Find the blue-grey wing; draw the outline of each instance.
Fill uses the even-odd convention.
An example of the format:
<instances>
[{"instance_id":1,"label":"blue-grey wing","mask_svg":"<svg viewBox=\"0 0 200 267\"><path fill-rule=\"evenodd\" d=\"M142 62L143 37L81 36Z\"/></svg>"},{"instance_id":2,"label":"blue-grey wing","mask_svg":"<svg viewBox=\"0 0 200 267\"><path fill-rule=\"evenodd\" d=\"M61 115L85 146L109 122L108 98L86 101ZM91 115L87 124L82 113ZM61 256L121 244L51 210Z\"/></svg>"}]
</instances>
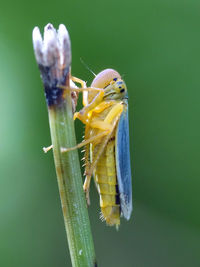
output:
<instances>
[{"instance_id":1,"label":"blue-grey wing","mask_svg":"<svg viewBox=\"0 0 200 267\"><path fill-rule=\"evenodd\" d=\"M120 117L120 119L117 127L116 138L115 154L116 158L116 163L117 175L119 191L120 198L121 212L124 217L128 220L130 218L132 210L132 195L131 168L130 159L129 136L129 129L128 110L128 106L126 102L124 104L124 109Z\"/></svg>"}]
</instances>

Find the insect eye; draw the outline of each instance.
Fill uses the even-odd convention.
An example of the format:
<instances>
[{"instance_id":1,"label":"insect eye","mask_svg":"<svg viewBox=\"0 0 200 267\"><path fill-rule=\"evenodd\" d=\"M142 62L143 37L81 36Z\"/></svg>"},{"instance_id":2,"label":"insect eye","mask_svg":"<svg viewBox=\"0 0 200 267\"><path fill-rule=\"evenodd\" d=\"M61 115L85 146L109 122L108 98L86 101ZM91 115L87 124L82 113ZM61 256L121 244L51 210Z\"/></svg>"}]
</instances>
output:
<instances>
[{"instance_id":1,"label":"insect eye","mask_svg":"<svg viewBox=\"0 0 200 267\"><path fill-rule=\"evenodd\" d=\"M120 90L120 93L122 93L126 90L124 88Z\"/></svg>"},{"instance_id":2,"label":"insect eye","mask_svg":"<svg viewBox=\"0 0 200 267\"><path fill-rule=\"evenodd\" d=\"M117 81L117 78L114 78L113 81Z\"/></svg>"}]
</instances>

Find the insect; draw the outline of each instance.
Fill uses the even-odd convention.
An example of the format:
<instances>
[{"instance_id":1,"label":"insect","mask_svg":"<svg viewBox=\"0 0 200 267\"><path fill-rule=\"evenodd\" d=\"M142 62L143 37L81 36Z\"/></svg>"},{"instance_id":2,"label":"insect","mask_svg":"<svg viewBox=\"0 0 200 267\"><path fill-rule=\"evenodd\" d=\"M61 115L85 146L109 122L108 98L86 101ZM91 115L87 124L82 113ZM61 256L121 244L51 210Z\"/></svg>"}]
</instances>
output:
<instances>
[{"instance_id":1,"label":"insect","mask_svg":"<svg viewBox=\"0 0 200 267\"><path fill-rule=\"evenodd\" d=\"M101 217L109 225L114 225L118 226L120 223L120 215L129 220L132 210L132 195L131 172L129 145L128 105L127 89L125 83L118 72L112 69L106 69L98 74L92 82L91 87L87 88L85 82L73 77L73 81L81 83L83 92L83 107L80 111L75 113L74 118L82 121L85 126L85 134L84 141L75 147L68 149L63 148L63 152L65 152L85 145L85 153L84 157L85 163L85 181L83 187L86 193L86 197L89 203L89 192L91 177L93 176L100 197Z\"/></svg>"}]
</instances>

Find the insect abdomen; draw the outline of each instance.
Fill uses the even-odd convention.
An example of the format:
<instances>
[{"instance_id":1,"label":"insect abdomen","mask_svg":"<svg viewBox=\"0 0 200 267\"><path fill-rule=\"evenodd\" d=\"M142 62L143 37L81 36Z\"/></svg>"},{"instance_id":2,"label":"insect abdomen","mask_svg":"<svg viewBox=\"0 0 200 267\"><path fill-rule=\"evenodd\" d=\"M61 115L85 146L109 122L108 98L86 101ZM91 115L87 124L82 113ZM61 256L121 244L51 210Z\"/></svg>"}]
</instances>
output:
<instances>
[{"instance_id":1,"label":"insect abdomen","mask_svg":"<svg viewBox=\"0 0 200 267\"><path fill-rule=\"evenodd\" d=\"M116 175L115 156L115 143L114 136L108 143L106 147L97 164L96 169L94 175L97 185L100 197L100 205L103 217L109 225L119 225L120 223L120 207L118 191L117 179Z\"/></svg>"}]
</instances>

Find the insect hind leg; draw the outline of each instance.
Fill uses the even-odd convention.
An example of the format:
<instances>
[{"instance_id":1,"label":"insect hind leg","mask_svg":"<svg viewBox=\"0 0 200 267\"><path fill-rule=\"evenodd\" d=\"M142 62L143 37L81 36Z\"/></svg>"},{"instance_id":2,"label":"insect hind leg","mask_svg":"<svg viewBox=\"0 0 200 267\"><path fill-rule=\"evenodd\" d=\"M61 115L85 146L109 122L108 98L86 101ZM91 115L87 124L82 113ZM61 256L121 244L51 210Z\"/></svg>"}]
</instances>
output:
<instances>
[{"instance_id":1,"label":"insect hind leg","mask_svg":"<svg viewBox=\"0 0 200 267\"><path fill-rule=\"evenodd\" d=\"M52 149L53 149L53 145L51 145L47 147L43 147L44 154L45 153L46 153Z\"/></svg>"}]
</instances>

